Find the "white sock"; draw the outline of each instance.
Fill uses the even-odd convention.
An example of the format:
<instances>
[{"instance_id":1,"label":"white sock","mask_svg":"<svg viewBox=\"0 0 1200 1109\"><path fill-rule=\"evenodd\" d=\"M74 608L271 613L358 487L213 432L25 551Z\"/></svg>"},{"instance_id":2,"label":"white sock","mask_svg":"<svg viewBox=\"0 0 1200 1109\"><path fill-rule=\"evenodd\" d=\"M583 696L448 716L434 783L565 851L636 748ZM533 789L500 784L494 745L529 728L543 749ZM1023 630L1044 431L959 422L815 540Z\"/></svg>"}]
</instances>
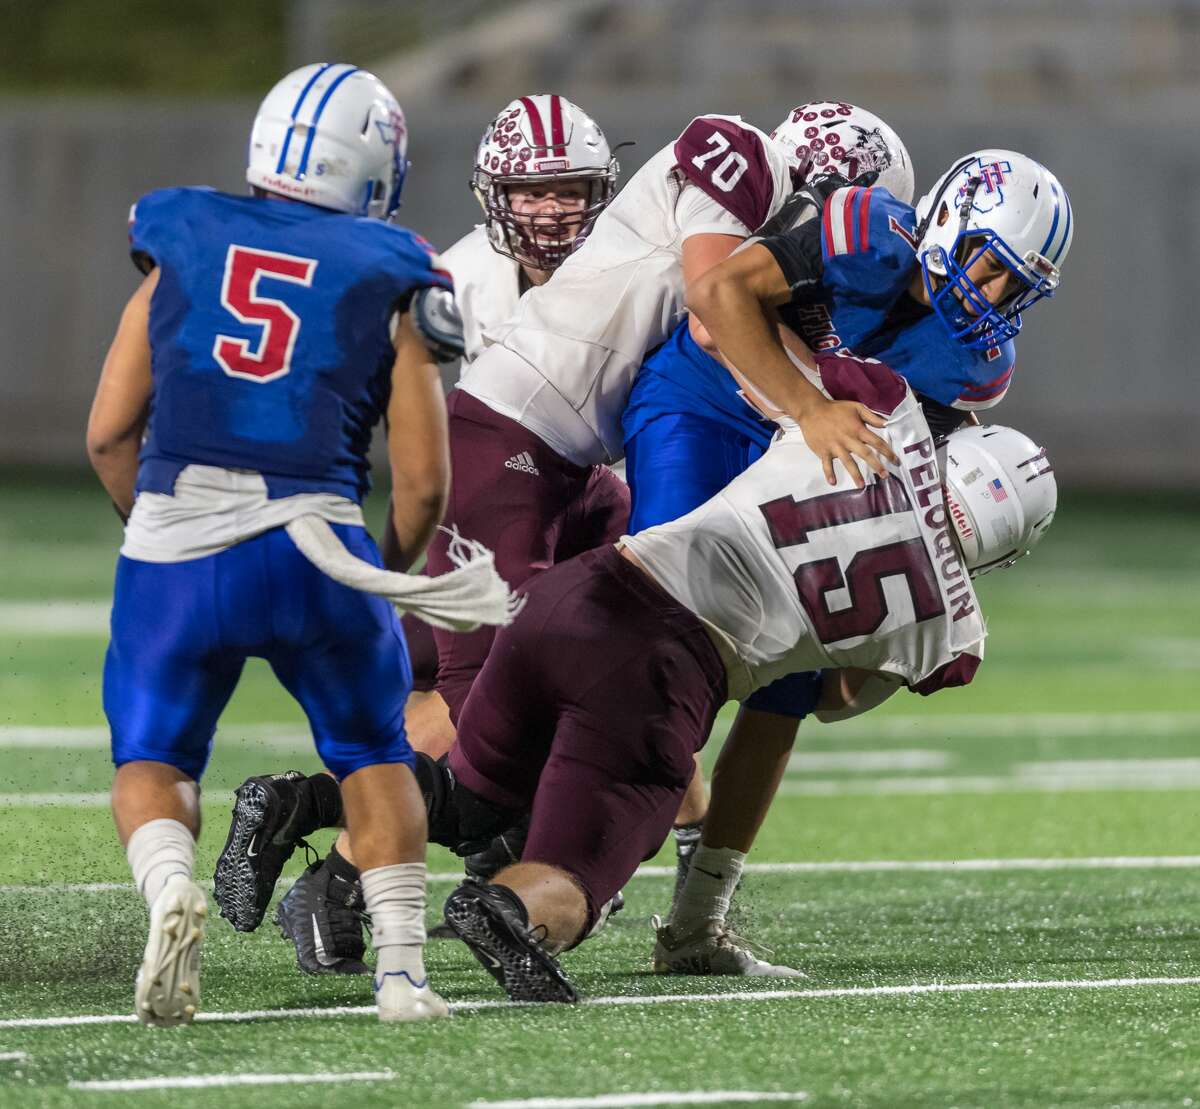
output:
<instances>
[{"instance_id":1,"label":"white sock","mask_svg":"<svg viewBox=\"0 0 1200 1109\"><path fill-rule=\"evenodd\" d=\"M745 853L727 848L714 848L701 843L693 854L684 887L672 912L670 923L673 927L688 928L705 920L714 919L723 921L729 910L731 900L742 873L746 857Z\"/></svg>"},{"instance_id":2,"label":"white sock","mask_svg":"<svg viewBox=\"0 0 1200 1109\"><path fill-rule=\"evenodd\" d=\"M180 822L172 819L160 818L139 826L130 837L127 846L127 858L137 887L144 897L148 906L152 906L170 877L181 873L191 879L193 871L195 842L190 831Z\"/></svg>"},{"instance_id":3,"label":"white sock","mask_svg":"<svg viewBox=\"0 0 1200 1109\"><path fill-rule=\"evenodd\" d=\"M426 985L426 974L423 961L423 947L426 937L424 919L426 900L426 863L412 862L374 868L361 873L361 882L367 911L372 921L372 941L377 954L376 985L381 985L388 974L403 974L417 987Z\"/></svg>"}]
</instances>

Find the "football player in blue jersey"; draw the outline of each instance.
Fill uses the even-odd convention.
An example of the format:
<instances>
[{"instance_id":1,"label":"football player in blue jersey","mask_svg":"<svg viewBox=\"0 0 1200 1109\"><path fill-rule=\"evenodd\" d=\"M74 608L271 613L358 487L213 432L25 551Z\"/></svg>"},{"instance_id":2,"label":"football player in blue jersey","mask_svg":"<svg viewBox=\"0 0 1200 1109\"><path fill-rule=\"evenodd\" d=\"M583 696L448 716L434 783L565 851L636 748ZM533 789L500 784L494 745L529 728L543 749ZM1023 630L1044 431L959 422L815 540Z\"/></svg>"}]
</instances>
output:
<instances>
[{"instance_id":1,"label":"football player in blue jersey","mask_svg":"<svg viewBox=\"0 0 1200 1109\"><path fill-rule=\"evenodd\" d=\"M644 365L633 386L623 418L627 471L632 500L630 533L681 517L709 499L763 454L777 427L747 400L744 390L717 355L716 348L696 317L684 321ZM792 227L815 218L828 194L849 180L861 185L881 185L906 200L912 199L914 184L912 161L901 139L887 123L867 110L844 102L816 102L797 106L770 135L786 156L798 190L759 235ZM755 693L742 707L735 734L749 730L748 742L760 754L770 747L790 752L798 720L810 711L820 690L819 674L787 677ZM678 901L708 816L701 777L696 775L674 827L678 863L674 902ZM772 970L741 946L724 944L702 963L740 974L768 974ZM717 808L715 826L709 830L723 845L730 837Z\"/></svg>"},{"instance_id":2,"label":"football player in blue jersey","mask_svg":"<svg viewBox=\"0 0 1200 1109\"><path fill-rule=\"evenodd\" d=\"M111 797L117 830L150 913L149 935L135 990L135 1015L149 1025L190 1022L199 1004L199 955L206 914L206 894L192 879L200 785L218 719L249 656L263 658L306 711L321 760L339 780L377 953L375 988L381 1020L444 1017L449 1009L428 984L424 967L425 815L402 718L412 674L397 616L386 600L343 585L314 566L313 531L335 557L384 578L378 551L364 527L360 503L369 485L367 453L373 427L384 416L393 488L389 525L397 569L419 556L442 516L448 481L445 406L436 368L409 318L408 303L421 288L450 285L428 243L386 221L397 208L407 166L405 116L380 80L349 64L308 65L288 75L266 96L253 125L247 174L254 195L235 196L203 188L166 188L143 197L131 212L131 253L145 277L125 309L101 375L86 435L92 464L127 525L118 565L103 694L116 771ZM241 823L248 858L272 850L249 817ZM260 917L266 905L246 904L238 911Z\"/></svg>"},{"instance_id":3,"label":"football player in blue jersey","mask_svg":"<svg viewBox=\"0 0 1200 1109\"><path fill-rule=\"evenodd\" d=\"M945 436L975 412L996 405L1007 391L1014 365L1013 339L1020 329L1024 310L1056 290L1073 234L1072 209L1064 189L1049 170L1020 153L989 148L958 159L914 209L882 183L854 181L832 190L816 218L765 235L703 276L687 302L729 365L755 367L757 380L773 379L764 407L796 414L817 391L789 353L844 351L883 361L907 380L920 399L934 435ZM812 709L820 687L811 676L793 676L762 692L785 699L757 707L767 712L751 743L747 729L757 723L744 707L714 772L712 806L686 884L676 898L669 927L659 931L655 969L682 972L696 960L695 943L712 945L711 906L727 900L795 740L797 718ZM743 417L740 429L723 433L745 452L758 449ZM690 361L713 372L703 351L690 351ZM860 479L848 453L837 456L857 483ZM781 321L803 342L795 345L777 325ZM824 462L827 480L835 481L833 459ZM634 485L634 519L638 520L639 496ZM626 427L637 432L636 411Z\"/></svg>"}]
</instances>

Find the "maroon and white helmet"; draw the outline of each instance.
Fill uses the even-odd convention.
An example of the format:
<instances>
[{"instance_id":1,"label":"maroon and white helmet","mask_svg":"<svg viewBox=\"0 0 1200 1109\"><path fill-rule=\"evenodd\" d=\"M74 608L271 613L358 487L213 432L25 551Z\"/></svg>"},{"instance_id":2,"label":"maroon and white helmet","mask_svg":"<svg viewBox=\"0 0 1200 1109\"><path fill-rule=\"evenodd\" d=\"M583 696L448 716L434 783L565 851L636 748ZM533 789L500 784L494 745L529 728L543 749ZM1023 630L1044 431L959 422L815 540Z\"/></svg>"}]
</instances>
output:
<instances>
[{"instance_id":1,"label":"maroon and white helmet","mask_svg":"<svg viewBox=\"0 0 1200 1109\"><path fill-rule=\"evenodd\" d=\"M542 270L554 270L570 253L614 195L619 166L600 127L574 103L556 94L536 94L518 98L506 106L484 132L477 153L471 185L483 209L490 241L495 251ZM519 218L509 207L507 185L553 180L581 180L589 185L589 194L582 212Z\"/></svg>"},{"instance_id":2,"label":"maroon and white helmet","mask_svg":"<svg viewBox=\"0 0 1200 1109\"><path fill-rule=\"evenodd\" d=\"M914 193L914 178L911 159L902 141L893 129L873 113L845 102L818 102L797 106L771 135L787 157L796 189L835 173L852 182L865 174L874 173L877 177L870 183L881 185L904 203L910 204Z\"/></svg>"}]
</instances>

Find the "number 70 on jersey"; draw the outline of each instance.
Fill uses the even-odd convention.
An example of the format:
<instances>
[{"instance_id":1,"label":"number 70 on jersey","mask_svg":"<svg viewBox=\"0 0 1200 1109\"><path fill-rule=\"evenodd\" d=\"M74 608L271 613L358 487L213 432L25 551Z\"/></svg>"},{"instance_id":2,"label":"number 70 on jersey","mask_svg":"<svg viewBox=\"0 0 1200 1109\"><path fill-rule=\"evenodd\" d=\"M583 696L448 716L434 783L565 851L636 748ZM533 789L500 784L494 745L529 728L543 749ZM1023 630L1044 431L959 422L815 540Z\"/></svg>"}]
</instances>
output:
<instances>
[{"instance_id":1,"label":"number 70 on jersey","mask_svg":"<svg viewBox=\"0 0 1200 1109\"><path fill-rule=\"evenodd\" d=\"M693 166L706 172L714 185L724 192L731 192L748 168L748 160L740 153L730 149L730 140L715 130L705 142L712 148L705 153L694 156L690 161ZM717 158L721 159L712 166L707 165Z\"/></svg>"}]
</instances>

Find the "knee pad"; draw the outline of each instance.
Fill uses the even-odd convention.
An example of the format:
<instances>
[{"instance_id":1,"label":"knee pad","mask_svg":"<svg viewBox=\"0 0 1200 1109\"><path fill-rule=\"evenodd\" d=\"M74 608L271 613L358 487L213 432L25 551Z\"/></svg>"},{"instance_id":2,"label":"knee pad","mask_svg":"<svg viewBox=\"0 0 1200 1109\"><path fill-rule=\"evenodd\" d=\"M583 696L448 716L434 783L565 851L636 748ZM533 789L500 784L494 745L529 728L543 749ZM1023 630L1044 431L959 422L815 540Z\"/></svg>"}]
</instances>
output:
<instances>
[{"instance_id":1,"label":"knee pad","mask_svg":"<svg viewBox=\"0 0 1200 1109\"><path fill-rule=\"evenodd\" d=\"M457 780L449 769L446 756L436 760L423 753L417 753L415 770L416 778L426 804L429 841L448 847L461 855L480 851L489 844L493 837L511 827L519 814L513 810L498 806L486 800Z\"/></svg>"}]
</instances>

